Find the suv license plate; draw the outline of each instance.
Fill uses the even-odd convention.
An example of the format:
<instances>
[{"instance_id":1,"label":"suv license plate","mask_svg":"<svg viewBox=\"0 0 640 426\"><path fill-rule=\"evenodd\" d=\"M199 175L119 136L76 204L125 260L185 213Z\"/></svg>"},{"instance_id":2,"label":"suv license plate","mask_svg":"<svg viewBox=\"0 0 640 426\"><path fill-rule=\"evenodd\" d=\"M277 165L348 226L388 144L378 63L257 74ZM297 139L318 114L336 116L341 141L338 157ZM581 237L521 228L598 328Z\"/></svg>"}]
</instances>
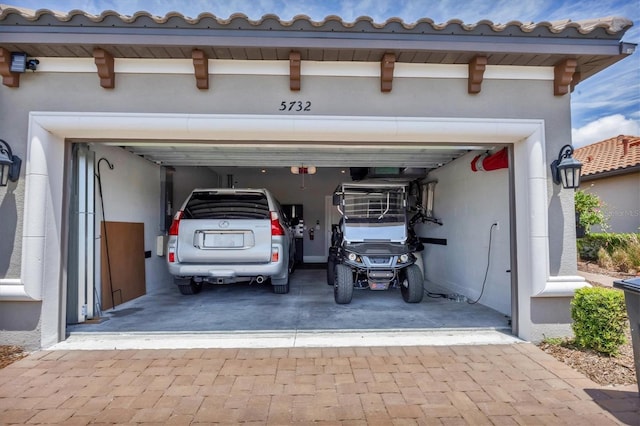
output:
<instances>
[{"instance_id":1,"label":"suv license plate","mask_svg":"<svg viewBox=\"0 0 640 426\"><path fill-rule=\"evenodd\" d=\"M204 247L211 248L225 248L244 247L244 235L240 233L217 233L211 234L209 233L204 235Z\"/></svg>"}]
</instances>

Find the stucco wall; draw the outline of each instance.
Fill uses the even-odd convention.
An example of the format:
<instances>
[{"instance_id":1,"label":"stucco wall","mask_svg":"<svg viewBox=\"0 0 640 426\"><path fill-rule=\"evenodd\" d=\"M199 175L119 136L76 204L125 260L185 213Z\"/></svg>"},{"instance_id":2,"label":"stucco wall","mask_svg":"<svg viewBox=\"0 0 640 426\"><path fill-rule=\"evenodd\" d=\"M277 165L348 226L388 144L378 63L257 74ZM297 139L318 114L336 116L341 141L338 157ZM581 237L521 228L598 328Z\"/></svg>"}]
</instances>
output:
<instances>
[{"instance_id":1,"label":"stucco wall","mask_svg":"<svg viewBox=\"0 0 640 426\"><path fill-rule=\"evenodd\" d=\"M312 102L312 114L392 116L536 118L545 120L548 164L557 157L557 150L570 139L570 125L569 96L553 97L552 81L488 80L483 83L482 92L473 96L467 94L466 80L401 78L394 79L393 91L385 95L379 91L379 79L359 77L304 77L301 91L297 93L289 92L287 78L283 76L239 76L219 75L211 78L211 90L205 91L196 90L192 75L137 75L117 74L115 90L101 89L96 74L48 74L28 73L23 76L19 90L0 87L2 137L11 142L15 153L24 157L29 111L88 111L279 114L278 108L282 100L304 99ZM550 215L551 274L575 272L575 250L569 242L572 234L566 234L563 219L556 220L572 209L573 201L566 191L558 198L559 190L549 183ZM18 219L15 228L17 232L7 277L19 276L21 227ZM23 196L24 185L20 181L15 191L16 200ZM571 214L567 213L568 220L573 220ZM17 206L17 219L21 207Z\"/></svg>"},{"instance_id":2,"label":"stucco wall","mask_svg":"<svg viewBox=\"0 0 640 426\"><path fill-rule=\"evenodd\" d=\"M485 80L480 95L467 95L465 79L420 79L400 78L394 79L393 91L386 95L379 91L379 78L349 77L303 77L302 90L296 94L288 90L288 78L283 76L237 76L223 75L212 77L210 91L198 91L191 75L135 75L117 74L115 90L106 90L99 87L97 74L66 74L29 73L22 76L19 90L0 86L0 136L11 143L15 154L25 158L27 143L28 115L29 111L104 111L108 112L273 114L278 116L278 107L283 100L309 100L312 104L312 115L323 115L494 118L543 119L545 124L546 164L556 158L558 149L570 139L570 119L569 96L554 97L551 81ZM573 230L573 194L549 183L547 187L549 220L550 275L574 274L576 257ZM22 219L24 212L24 179L0 192L0 206L7 205L16 213L1 225L4 234L13 233L13 244L7 244L2 255L11 258L5 271L0 270L0 278L20 278ZM58 277L52 277L47 286L58 287ZM33 314L24 314L31 324ZM15 197L15 208L11 199L6 197ZM1 330L8 329L1 323ZM6 335L0 331L0 339Z\"/></svg>"},{"instance_id":3,"label":"stucco wall","mask_svg":"<svg viewBox=\"0 0 640 426\"><path fill-rule=\"evenodd\" d=\"M605 205L604 211L608 223L607 232L620 233L636 233L640 232L640 172L612 176L604 178L584 181L581 186L586 192L596 194ZM601 228L595 225L592 230L595 232L600 232Z\"/></svg>"}]
</instances>

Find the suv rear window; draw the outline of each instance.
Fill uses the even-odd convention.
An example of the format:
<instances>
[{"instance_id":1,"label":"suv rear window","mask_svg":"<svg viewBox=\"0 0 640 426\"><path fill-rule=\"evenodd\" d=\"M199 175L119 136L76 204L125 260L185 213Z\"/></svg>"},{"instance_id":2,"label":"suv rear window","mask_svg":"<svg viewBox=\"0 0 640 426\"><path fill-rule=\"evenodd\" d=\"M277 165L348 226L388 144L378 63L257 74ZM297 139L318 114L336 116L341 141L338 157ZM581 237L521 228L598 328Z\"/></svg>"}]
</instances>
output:
<instances>
[{"instance_id":1,"label":"suv rear window","mask_svg":"<svg viewBox=\"0 0 640 426\"><path fill-rule=\"evenodd\" d=\"M268 201L265 195L261 193L238 193L196 192L193 193L184 210L184 219L270 219L270 213Z\"/></svg>"}]
</instances>

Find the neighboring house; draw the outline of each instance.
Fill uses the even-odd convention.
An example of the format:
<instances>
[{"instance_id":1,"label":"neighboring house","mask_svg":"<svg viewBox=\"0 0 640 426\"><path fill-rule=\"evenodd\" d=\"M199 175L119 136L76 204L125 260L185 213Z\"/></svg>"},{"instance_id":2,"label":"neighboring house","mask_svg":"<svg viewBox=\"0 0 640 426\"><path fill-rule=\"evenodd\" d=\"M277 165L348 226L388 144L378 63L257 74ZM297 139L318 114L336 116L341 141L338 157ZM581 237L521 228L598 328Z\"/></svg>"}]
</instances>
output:
<instances>
[{"instance_id":1,"label":"neighboring house","mask_svg":"<svg viewBox=\"0 0 640 426\"><path fill-rule=\"evenodd\" d=\"M573 191L553 183L550 166L571 138L571 91L574 86L634 53L636 45L620 41L633 22L617 17L578 21L494 24L487 20L466 25L456 19L439 25L426 18L411 24L395 18L379 24L366 17L348 23L333 15L317 23L302 15L286 21L270 14L257 21L238 14L224 20L206 12L193 19L174 12L158 18L143 11L127 17L111 11L95 16L78 10L68 13L0 7L0 136L23 161L19 179L0 189L0 342L43 348L65 339L66 326L95 319L104 303L104 244L102 221L117 229L118 241L136 240L123 246L138 254L114 253L142 264L135 276L144 276L143 292L176 291L163 258L162 242L173 214L193 187L232 186L268 187L283 204L302 205L304 213L304 261L325 263L336 209L331 202L332 189L349 177L349 168L367 168L377 171L422 169L427 175L422 185L435 196L429 206L438 223L420 223L415 231L425 244L423 255L426 290L435 284L450 294L461 294L501 314L515 335L532 341L571 334L570 302L576 289L588 284L577 274ZM502 152L506 168L478 167L477 156ZM476 305L457 304L450 309L451 319ZM311 176L290 173L312 165L317 172ZM453 322L445 315L435 326L449 328ZM327 286L321 273L318 285Z\"/></svg>"},{"instance_id":2,"label":"neighboring house","mask_svg":"<svg viewBox=\"0 0 640 426\"><path fill-rule=\"evenodd\" d=\"M604 212L607 219L608 226L606 230L613 233L635 233L640 232L640 136L619 135L575 150L574 157L583 163L581 190L597 195L604 204ZM599 231L599 227L594 227L594 231Z\"/></svg>"}]
</instances>

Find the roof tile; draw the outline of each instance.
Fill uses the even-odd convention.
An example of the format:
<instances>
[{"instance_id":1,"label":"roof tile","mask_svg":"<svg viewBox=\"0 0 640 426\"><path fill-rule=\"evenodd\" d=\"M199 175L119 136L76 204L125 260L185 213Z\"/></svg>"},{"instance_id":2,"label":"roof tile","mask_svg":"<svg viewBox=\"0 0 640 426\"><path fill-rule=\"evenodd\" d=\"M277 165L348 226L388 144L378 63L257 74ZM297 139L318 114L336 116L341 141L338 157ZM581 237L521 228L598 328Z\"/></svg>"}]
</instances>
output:
<instances>
[{"instance_id":1,"label":"roof tile","mask_svg":"<svg viewBox=\"0 0 640 426\"><path fill-rule=\"evenodd\" d=\"M489 20L482 20L474 24L466 24L458 19L451 19L444 23L436 23L428 18L423 18L409 24L399 17L392 17L381 23L377 23L369 16L360 16L352 22L346 22L341 17L333 15L325 17L322 21L315 21L305 15L296 15L290 21L283 20L276 15L268 14L257 20L249 19L246 15L239 13L233 14L226 19L219 17L207 12L199 14L195 19L174 11L167 13L164 17L153 15L145 11L139 11L130 16L121 14L112 10L105 10L99 15L93 15L81 10L72 10L68 12L53 11L46 9L33 10L4 4L0 4L0 21L13 14L17 14L28 21L36 21L44 16L50 15L60 22L69 22L78 15L94 23L101 22L110 17L116 17L124 24L132 23L143 17L150 18L157 24L162 24L173 18L181 19L185 25L195 25L205 19L214 19L220 27L228 25L235 19L242 19L252 26L257 27L267 20L275 20L283 28L291 27L300 21L305 21L313 27L320 28L335 22L342 26L344 30L352 29L360 24L367 23L374 29L383 29L398 23L404 31L412 31L427 25L431 27L431 31L438 32L446 31L450 27L458 27L469 33L481 27L488 27L495 33L509 32L513 27L523 34L530 33L544 28L551 34L560 34L566 31L574 30L583 35L589 34L599 29L603 29L608 35L616 35L624 32L633 25L632 21L622 17L610 17L573 21L568 19L556 21L547 21L536 23L531 22L511 21L505 24L495 23Z\"/></svg>"},{"instance_id":2,"label":"roof tile","mask_svg":"<svg viewBox=\"0 0 640 426\"><path fill-rule=\"evenodd\" d=\"M640 165L640 136L619 135L587 146L575 149L574 153L574 157L583 163L582 172L582 176L589 176L607 172L622 170Z\"/></svg>"}]
</instances>

